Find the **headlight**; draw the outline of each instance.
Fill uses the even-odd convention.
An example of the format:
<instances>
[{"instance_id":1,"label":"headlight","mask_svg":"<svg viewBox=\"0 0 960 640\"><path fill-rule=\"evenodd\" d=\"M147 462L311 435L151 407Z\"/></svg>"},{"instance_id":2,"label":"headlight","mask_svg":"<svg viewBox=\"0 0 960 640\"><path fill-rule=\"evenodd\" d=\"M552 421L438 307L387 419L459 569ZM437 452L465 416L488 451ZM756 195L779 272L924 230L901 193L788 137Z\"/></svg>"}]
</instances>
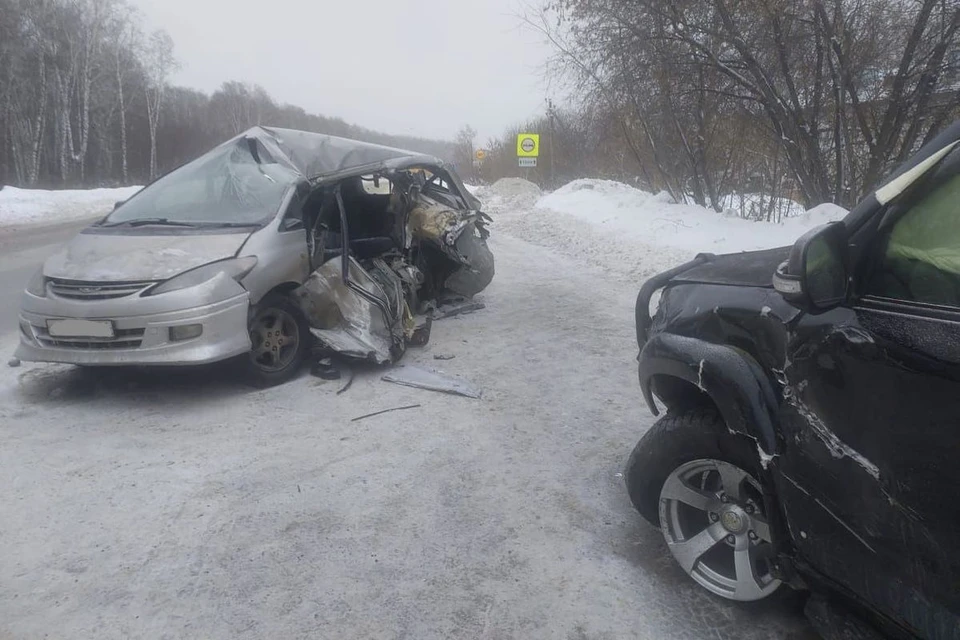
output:
<instances>
[{"instance_id":1,"label":"headlight","mask_svg":"<svg viewBox=\"0 0 960 640\"><path fill-rule=\"evenodd\" d=\"M41 268L31 278L26 287L26 291L32 295L39 297L46 297L46 279L43 275Z\"/></svg>"},{"instance_id":2,"label":"headlight","mask_svg":"<svg viewBox=\"0 0 960 640\"><path fill-rule=\"evenodd\" d=\"M241 258L225 260L205 265L180 274L148 290L144 295L156 295L179 290L199 285L212 279L222 273L237 281L249 274L256 265L258 261L255 255Z\"/></svg>"}]
</instances>

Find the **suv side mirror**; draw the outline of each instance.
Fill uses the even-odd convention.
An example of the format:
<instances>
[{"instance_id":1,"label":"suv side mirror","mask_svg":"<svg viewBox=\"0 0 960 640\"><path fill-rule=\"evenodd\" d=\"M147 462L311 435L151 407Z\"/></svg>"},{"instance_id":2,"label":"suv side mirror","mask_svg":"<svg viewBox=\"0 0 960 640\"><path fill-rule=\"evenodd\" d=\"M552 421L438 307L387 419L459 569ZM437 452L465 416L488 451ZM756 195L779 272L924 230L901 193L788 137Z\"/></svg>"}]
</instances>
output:
<instances>
[{"instance_id":1,"label":"suv side mirror","mask_svg":"<svg viewBox=\"0 0 960 640\"><path fill-rule=\"evenodd\" d=\"M846 301L848 289L848 239L845 225L841 222L834 222L812 230L797 240L788 261L778 267L773 278L774 287L788 302L809 313L821 313L834 308Z\"/></svg>"}]
</instances>

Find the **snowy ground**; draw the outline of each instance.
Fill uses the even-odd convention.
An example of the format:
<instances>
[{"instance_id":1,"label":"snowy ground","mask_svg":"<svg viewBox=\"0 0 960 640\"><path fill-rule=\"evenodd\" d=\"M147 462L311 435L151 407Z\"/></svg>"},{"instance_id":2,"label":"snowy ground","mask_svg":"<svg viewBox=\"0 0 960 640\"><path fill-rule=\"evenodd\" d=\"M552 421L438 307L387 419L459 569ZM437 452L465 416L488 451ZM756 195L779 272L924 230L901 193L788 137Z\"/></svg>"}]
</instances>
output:
<instances>
[{"instance_id":1,"label":"snowy ground","mask_svg":"<svg viewBox=\"0 0 960 640\"><path fill-rule=\"evenodd\" d=\"M490 199L498 277L484 295L485 311L435 324L430 346L408 352L409 361L458 375L484 388L483 400L471 400L389 385L373 370L362 370L349 391L337 396L339 384L305 377L270 391L249 391L223 370L103 373L60 366L0 367L0 527L0 638L344 638L805 639L813 637L797 611L783 602L742 607L721 602L693 584L671 560L659 533L642 522L628 503L619 473L630 450L652 421L637 389L632 308L638 282L629 271L604 269L603 245L620 234L616 260L626 260L632 236L619 232L613 208L596 212L612 222L596 225L566 210L507 211L510 189L501 189L500 205ZM410 403L421 407L352 423L353 417ZM0 330L0 355L13 352L15 327ZM0 252L0 273L17 255ZM654 262L670 259L667 251L650 252ZM630 257L637 273L645 259L642 253ZM518 234L555 248L534 246Z\"/></svg>"},{"instance_id":2,"label":"snowy ground","mask_svg":"<svg viewBox=\"0 0 960 640\"><path fill-rule=\"evenodd\" d=\"M94 217L109 214L116 202L125 200L142 188L137 186L132 187L83 190L65 190L53 191L20 189L8 186L0 188L0 227L15 227L31 225L49 225Z\"/></svg>"}]
</instances>

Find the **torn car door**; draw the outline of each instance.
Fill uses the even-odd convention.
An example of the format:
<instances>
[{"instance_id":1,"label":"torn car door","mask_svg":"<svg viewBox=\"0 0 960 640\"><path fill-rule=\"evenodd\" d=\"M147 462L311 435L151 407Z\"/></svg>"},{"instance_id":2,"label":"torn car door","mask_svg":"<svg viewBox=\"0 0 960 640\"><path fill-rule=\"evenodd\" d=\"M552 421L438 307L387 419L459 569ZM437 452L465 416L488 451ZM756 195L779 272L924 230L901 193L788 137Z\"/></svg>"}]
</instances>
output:
<instances>
[{"instance_id":1,"label":"torn car door","mask_svg":"<svg viewBox=\"0 0 960 640\"><path fill-rule=\"evenodd\" d=\"M353 258L348 258L345 279L341 258L337 257L325 262L297 291L297 298L310 324L310 332L325 345L346 356L373 361L380 364L391 362L404 352L403 310L394 304L395 296L388 296L382 284L375 279ZM398 304L404 305L401 295Z\"/></svg>"},{"instance_id":2,"label":"torn car door","mask_svg":"<svg viewBox=\"0 0 960 640\"><path fill-rule=\"evenodd\" d=\"M340 255L332 258L321 265L295 293L310 324L310 332L325 345L341 354L382 364L396 360L404 353L406 341L404 322L408 314L401 278L381 259L372 259L369 272L350 254L350 235L345 207L339 185L334 188L333 195L340 217Z\"/></svg>"}]
</instances>

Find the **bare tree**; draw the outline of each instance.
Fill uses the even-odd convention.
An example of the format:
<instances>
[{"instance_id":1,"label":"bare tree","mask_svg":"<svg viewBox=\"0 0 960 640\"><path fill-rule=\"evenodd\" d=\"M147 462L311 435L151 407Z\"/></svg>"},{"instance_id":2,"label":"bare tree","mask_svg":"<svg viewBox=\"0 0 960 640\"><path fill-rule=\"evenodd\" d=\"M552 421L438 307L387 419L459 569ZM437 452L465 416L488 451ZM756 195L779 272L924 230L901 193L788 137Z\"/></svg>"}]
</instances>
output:
<instances>
[{"instance_id":1,"label":"bare tree","mask_svg":"<svg viewBox=\"0 0 960 640\"><path fill-rule=\"evenodd\" d=\"M610 117L623 123L624 144L652 185L663 185L678 197L717 207L727 191L744 189L768 172L772 156L782 176L768 176L765 187L792 193L809 204L830 200L849 206L957 112L956 90L950 86L951 62L959 45L960 0L686 0L553 0L535 20L528 19L557 46L555 74L572 79L589 101L601 96ZM762 153L747 154L726 145L730 127Z\"/></svg>"},{"instance_id":2,"label":"bare tree","mask_svg":"<svg viewBox=\"0 0 960 640\"><path fill-rule=\"evenodd\" d=\"M146 82L144 86L146 100L150 145L149 179L153 180L158 175L157 150L157 130L165 92L169 75L176 69L176 63L173 53L173 42L169 35L162 31L156 31L151 34L144 52L143 64L146 71Z\"/></svg>"},{"instance_id":3,"label":"bare tree","mask_svg":"<svg viewBox=\"0 0 960 640\"><path fill-rule=\"evenodd\" d=\"M453 159L453 146L450 142L389 135L348 124L341 119L314 115L291 105L277 105L262 87L232 82L211 95L169 85L170 75L175 68L172 42L163 33L145 37L140 30L140 17L127 0L0 0L0 184L86 185L149 180L166 167L181 164L228 137L256 124L301 128L400 147Z\"/></svg>"},{"instance_id":4,"label":"bare tree","mask_svg":"<svg viewBox=\"0 0 960 640\"><path fill-rule=\"evenodd\" d=\"M475 147L475 140L478 132L469 125L466 125L458 131L454 141L455 147L455 155L453 161L456 165L460 174L466 179L470 179L476 177L476 173L473 168Z\"/></svg>"},{"instance_id":5,"label":"bare tree","mask_svg":"<svg viewBox=\"0 0 960 640\"><path fill-rule=\"evenodd\" d=\"M125 90L132 72L136 70L136 58L131 55L133 48L140 40L140 35L136 26L134 9L128 5L120 5L114 15L110 30L113 35L114 44L113 49L113 67L118 109L121 159L121 179L125 184L129 179L128 145L127 134L127 114L128 106L125 96Z\"/></svg>"}]
</instances>

